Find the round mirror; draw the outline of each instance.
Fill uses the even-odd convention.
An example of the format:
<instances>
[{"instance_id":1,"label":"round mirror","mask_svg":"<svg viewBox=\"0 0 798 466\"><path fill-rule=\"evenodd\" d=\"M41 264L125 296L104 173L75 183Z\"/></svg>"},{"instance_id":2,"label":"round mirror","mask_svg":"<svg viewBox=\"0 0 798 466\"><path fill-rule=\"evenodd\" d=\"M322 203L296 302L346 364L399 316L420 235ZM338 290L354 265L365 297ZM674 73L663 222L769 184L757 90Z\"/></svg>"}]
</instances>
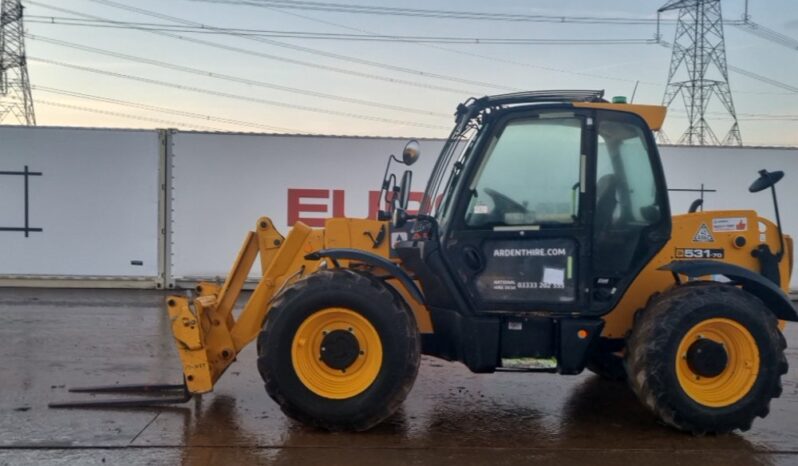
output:
<instances>
[{"instance_id":1,"label":"round mirror","mask_svg":"<svg viewBox=\"0 0 798 466\"><path fill-rule=\"evenodd\" d=\"M761 191L770 187L774 185L783 178L784 174L783 171L779 171L769 172L763 169L759 171L760 177L751 184L748 191L753 193Z\"/></svg>"},{"instance_id":2,"label":"round mirror","mask_svg":"<svg viewBox=\"0 0 798 466\"><path fill-rule=\"evenodd\" d=\"M420 146L418 140L410 140L406 145L403 151L403 163L409 166L416 162L420 155Z\"/></svg>"}]
</instances>

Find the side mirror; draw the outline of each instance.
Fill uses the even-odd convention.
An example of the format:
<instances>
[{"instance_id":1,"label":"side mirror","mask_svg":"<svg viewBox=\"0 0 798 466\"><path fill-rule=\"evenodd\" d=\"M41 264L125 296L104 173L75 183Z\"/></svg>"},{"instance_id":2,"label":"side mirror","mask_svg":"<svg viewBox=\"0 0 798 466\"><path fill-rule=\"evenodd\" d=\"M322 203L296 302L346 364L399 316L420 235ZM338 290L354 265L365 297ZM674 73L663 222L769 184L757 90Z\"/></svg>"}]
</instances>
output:
<instances>
[{"instance_id":1,"label":"side mirror","mask_svg":"<svg viewBox=\"0 0 798 466\"><path fill-rule=\"evenodd\" d=\"M404 210L406 210L408 206L410 198L411 187L412 181L412 173L410 170L406 170L403 175L400 184L400 192L399 207Z\"/></svg>"},{"instance_id":2,"label":"side mirror","mask_svg":"<svg viewBox=\"0 0 798 466\"><path fill-rule=\"evenodd\" d=\"M406 145L403 151L402 156L404 164L409 166L415 163L418 159L420 155L420 146L417 140L414 139L409 141Z\"/></svg>"},{"instance_id":3,"label":"side mirror","mask_svg":"<svg viewBox=\"0 0 798 466\"><path fill-rule=\"evenodd\" d=\"M760 177L751 184L749 188L749 192L754 193L761 191L765 189L769 188L774 185L783 178L785 172L781 171L768 172L768 171L764 169L759 171Z\"/></svg>"}]
</instances>

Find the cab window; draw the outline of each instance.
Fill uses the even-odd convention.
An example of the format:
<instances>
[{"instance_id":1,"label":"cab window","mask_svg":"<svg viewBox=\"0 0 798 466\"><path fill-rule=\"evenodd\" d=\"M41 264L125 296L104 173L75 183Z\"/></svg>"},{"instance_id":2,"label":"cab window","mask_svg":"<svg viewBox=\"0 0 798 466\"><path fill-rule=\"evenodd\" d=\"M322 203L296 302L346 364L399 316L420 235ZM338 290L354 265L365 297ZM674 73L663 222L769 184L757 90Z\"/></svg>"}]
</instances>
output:
<instances>
[{"instance_id":1,"label":"cab window","mask_svg":"<svg viewBox=\"0 0 798 466\"><path fill-rule=\"evenodd\" d=\"M565 226L573 224L578 220L581 164L582 130L582 120L571 113L545 114L511 121L491 140L482 163L470 186L470 198L465 217L466 225L473 227L494 227L532 225Z\"/></svg>"},{"instance_id":2,"label":"cab window","mask_svg":"<svg viewBox=\"0 0 798 466\"><path fill-rule=\"evenodd\" d=\"M599 118L598 125L597 167L595 184L594 229L594 269L607 272L624 271L633 261L638 251L643 232L647 227L659 223L661 216L659 203L660 195L654 175L650 151L643 127L637 121L630 121L628 117L606 114Z\"/></svg>"}]
</instances>

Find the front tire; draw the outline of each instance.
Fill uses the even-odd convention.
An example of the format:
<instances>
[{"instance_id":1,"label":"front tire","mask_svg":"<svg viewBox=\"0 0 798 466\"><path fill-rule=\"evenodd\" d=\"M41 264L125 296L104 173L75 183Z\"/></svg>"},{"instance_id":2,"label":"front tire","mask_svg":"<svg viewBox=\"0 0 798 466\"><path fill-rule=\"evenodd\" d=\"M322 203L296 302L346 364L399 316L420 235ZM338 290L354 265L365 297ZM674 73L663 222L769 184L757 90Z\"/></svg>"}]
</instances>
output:
<instances>
[{"instance_id":1,"label":"front tire","mask_svg":"<svg viewBox=\"0 0 798 466\"><path fill-rule=\"evenodd\" d=\"M683 286L659 297L637 320L627 344L626 360L630 386L641 401L668 425L697 434L729 432L736 429L749 430L755 417L764 417L768 414L770 400L781 395L781 376L787 372L788 365L784 352L787 343L777 326L777 319L757 298L737 287L725 284L715 283L701 286Z\"/></svg>"},{"instance_id":2,"label":"front tire","mask_svg":"<svg viewBox=\"0 0 798 466\"><path fill-rule=\"evenodd\" d=\"M369 429L392 415L406 398L417 375L420 358L420 338L414 318L400 296L383 282L368 274L344 269L318 271L286 288L274 302L258 338L258 368L270 396L276 401L287 416L306 424L332 431L347 430L361 431Z\"/></svg>"}]
</instances>

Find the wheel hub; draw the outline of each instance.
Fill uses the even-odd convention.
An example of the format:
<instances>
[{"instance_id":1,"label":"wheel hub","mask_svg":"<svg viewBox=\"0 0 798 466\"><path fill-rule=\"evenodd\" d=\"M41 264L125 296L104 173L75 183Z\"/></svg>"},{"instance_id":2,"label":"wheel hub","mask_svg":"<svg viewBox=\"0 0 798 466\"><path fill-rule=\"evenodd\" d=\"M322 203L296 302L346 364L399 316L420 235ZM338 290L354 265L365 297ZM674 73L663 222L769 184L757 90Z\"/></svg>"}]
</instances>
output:
<instances>
[{"instance_id":1,"label":"wheel hub","mask_svg":"<svg viewBox=\"0 0 798 466\"><path fill-rule=\"evenodd\" d=\"M728 355L723 344L707 339L699 339L690 345L686 357L689 368L696 374L700 376L709 378L716 377L724 371L728 363Z\"/></svg>"},{"instance_id":2,"label":"wheel hub","mask_svg":"<svg viewBox=\"0 0 798 466\"><path fill-rule=\"evenodd\" d=\"M760 356L757 343L750 331L741 323L725 317L713 317L697 323L684 334L675 355L676 375L681 388L687 396L702 405L714 408L731 406L746 396L755 384L760 370Z\"/></svg>"},{"instance_id":3,"label":"wheel hub","mask_svg":"<svg viewBox=\"0 0 798 466\"><path fill-rule=\"evenodd\" d=\"M361 352L359 344L356 338L350 331L344 330L335 330L326 334L322 340L320 351L320 357L321 361L331 368L344 371L356 361Z\"/></svg>"},{"instance_id":4,"label":"wheel hub","mask_svg":"<svg viewBox=\"0 0 798 466\"><path fill-rule=\"evenodd\" d=\"M367 390L376 379L382 367L383 349L380 335L367 318L359 313L345 308L330 307L316 311L308 316L297 329L292 342L291 357L293 367L296 374L305 387L319 396L330 399L345 399L353 397Z\"/></svg>"}]
</instances>

